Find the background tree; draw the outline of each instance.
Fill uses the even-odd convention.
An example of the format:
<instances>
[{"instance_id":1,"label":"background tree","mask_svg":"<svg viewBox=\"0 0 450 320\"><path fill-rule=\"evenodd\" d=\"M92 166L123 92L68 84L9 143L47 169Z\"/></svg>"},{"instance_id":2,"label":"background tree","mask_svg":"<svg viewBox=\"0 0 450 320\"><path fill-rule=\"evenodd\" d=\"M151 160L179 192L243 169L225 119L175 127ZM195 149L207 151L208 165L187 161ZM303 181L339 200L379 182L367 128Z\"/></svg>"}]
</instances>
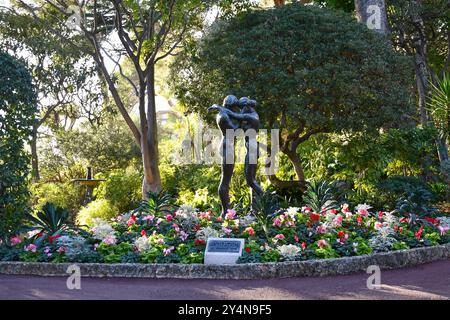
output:
<instances>
[{"instance_id":1,"label":"background tree","mask_svg":"<svg viewBox=\"0 0 450 320\"><path fill-rule=\"evenodd\" d=\"M358 22L362 23L367 26L374 31L379 32L385 34L389 34L389 28L386 10L386 5L385 0L354 0L355 4L355 9Z\"/></svg>"},{"instance_id":2,"label":"background tree","mask_svg":"<svg viewBox=\"0 0 450 320\"><path fill-rule=\"evenodd\" d=\"M62 32L52 29L55 34L65 41L69 41L92 56L101 72L116 106L133 134L135 141L141 149L144 173L142 191L144 198L148 191L158 191L161 187L156 114L155 103L155 65L160 61L175 53L182 41L203 27L204 14L213 7L222 9L221 13L228 14L238 7L242 7L247 2L224 0L210 1L192 0L188 1L174 0L163 0L123 1L119 0L82 2L75 1L75 7L73 1L57 1L47 0L31 3L19 0L22 8L43 24L47 23L43 18L57 15L65 21L70 17L79 31L83 41L82 46L73 39L74 32ZM121 77L126 79L132 87L135 95L139 97L139 113L140 117L138 125L134 123L117 89L116 79ZM136 83L125 76L120 67L122 56L131 61L138 80ZM115 66L112 70L108 69L106 61L113 61ZM112 43L111 35L117 36L117 41Z\"/></svg>"},{"instance_id":3,"label":"background tree","mask_svg":"<svg viewBox=\"0 0 450 320\"><path fill-rule=\"evenodd\" d=\"M40 181L39 161L37 147L40 127L45 123L53 128L60 129L62 119L68 128L73 128L76 120L82 117L86 118L90 123L98 122L102 113L102 93L101 84L97 76L95 66L83 52L76 50L50 33L46 28L35 21L32 17L24 15L17 15L4 8L0 13L0 47L16 57L23 57L28 69L31 73L38 96L39 117L34 124L30 142L33 181ZM60 28L62 23L54 19L46 22L52 24L54 28Z\"/></svg>"},{"instance_id":4,"label":"background tree","mask_svg":"<svg viewBox=\"0 0 450 320\"><path fill-rule=\"evenodd\" d=\"M27 176L29 172L29 158L24 149L24 144L28 141L35 120L36 106L36 97L31 77L25 66L4 52L0 52L0 239L6 240L7 236L14 232L19 228L27 210L28 193L27 188Z\"/></svg>"},{"instance_id":5,"label":"background tree","mask_svg":"<svg viewBox=\"0 0 450 320\"><path fill-rule=\"evenodd\" d=\"M310 6L291 4L272 10L250 12L230 21L217 24L210 33L189 50L178 56L173 66L174 87L179 98L192 112L198 112L206 118L206 107L218 101L222 97L230 93L255 97L259 103L258 112L266 128L279 128L281 150L290 160L297 176L297 181L282 181L275 176L270 176L271 181L276 187L285 188L304 184L305 175L298 151L299 146L317 133L362 131L376 133L380 129L397 125L413 112L410 96L411 74L408 69L408 60L392 51L383 35L370 31L367 27L357 23L354 18L342 12Z\"/></svg>"}]
</instances>

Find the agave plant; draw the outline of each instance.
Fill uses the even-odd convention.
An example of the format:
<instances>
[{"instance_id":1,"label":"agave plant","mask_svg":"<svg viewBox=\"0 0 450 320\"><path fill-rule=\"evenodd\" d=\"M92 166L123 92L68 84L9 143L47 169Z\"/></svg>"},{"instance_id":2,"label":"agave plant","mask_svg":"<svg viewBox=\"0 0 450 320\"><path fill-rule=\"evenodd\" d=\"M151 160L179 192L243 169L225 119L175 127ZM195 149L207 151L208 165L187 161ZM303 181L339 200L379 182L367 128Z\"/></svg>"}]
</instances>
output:
<instances>
[{"instance_id":1,"label":"agave plant","mask_svg":"<svg viewBox=\"0 0 450 320\"><path fill-rule=\"evenodd\" d=\"M60 234L66 231L79 231L79 229L69 222L69 214L68 210L60 207L58 207L51 203L47 203L42 207L42 211L37 212L35 216L31 214L28 215L27 219L32 225L23 229L30 231L39 230L38 234L45 234L54 236L55 235Z\"/></svg>"},{"instance_id":2,"label":"agave plant","mask_svg":"<svg viewBox=\"0 0 450 320\"><path fill-rule=\"evenodd\" d=\"M277 195L273 193L266 192L262 194L255 196L255 200L253 204L253 213L258 223L262 228L267 238L269 235L269 231L272 218L277 215L277 212L279 208L278 199Z\"/></svg>"},{"instance_id":3,"label":"agave plant","mask_svg":"<svg viewBox=\"0 0 450 320\"><path fill-rule=\"evenodd\" d=\"M147 195L148 199L142 201L141 204L137 210L139 212L143 212L154 215L163 214L169 214L174 207L173 199L168 193L164 191L158 192L149 192Z\"/></svg>"},{"instance_id":4,"label":"agave plant","mask_svg":"<svg viewBox=\"0 0 450 320\"><path fill-rule=\"evenodd\" d=\"M332 190L333 184L326 181L311 181L307 183L307 189L303 196L303 200L306 206L310 207L313 212L319 213L324 212L328 210L337 208L337 203L334 199Z\"/></svg>"},{"instance_id":5,"label":"agave plant","mask_svg":"<svg viewBox=\"0 0 450 320\"><path fill-rule=\"evenodd\" d=\"M432 116L436 126L440 132L442 138L447 139L450 132L450 74L445 73L442 79L437 80L436 84L431 83L431 89L432 93L430 99L428 103L428 109Z\"/></svg>"}]
</instances>

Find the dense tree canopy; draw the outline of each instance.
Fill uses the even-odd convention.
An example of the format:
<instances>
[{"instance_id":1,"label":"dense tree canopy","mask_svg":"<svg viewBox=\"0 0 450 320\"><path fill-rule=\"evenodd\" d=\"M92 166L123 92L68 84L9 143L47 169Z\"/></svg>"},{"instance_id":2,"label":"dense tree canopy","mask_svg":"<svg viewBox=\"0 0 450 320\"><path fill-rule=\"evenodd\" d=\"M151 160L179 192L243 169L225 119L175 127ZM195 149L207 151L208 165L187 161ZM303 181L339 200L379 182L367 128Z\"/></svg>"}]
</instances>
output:
<instances>
[{"instance_id":1,"label":"dense tree canopy","mask_svg":"<svg viewBox=\"0 0 450 320\"><path fill-rule=\"evenodd\" d=\"M27 204L27 186L26 182L29 166L29 159L24 149L24 142L29 138L35 118L36 108L36 98L30 74L23 65L4 52L0 52L0 178L0 239L19 226L19 225Z\"/></svg>"},{"instance_id":2,"label":"dense tree canopy","mask_svg":"<svg viewBox=\"0 0 450 320\"><path fill-rule=\"evenodd\" d=\"M258 111L265 128L280 128L281 148L294 165L299 180L305 180L297 152L298 146L314 134L321 132L359 131L376 132L381 128L395 127L415 111L411 102L411 80L412 70L410 61L392 50L384 37L357 23L353 17L343 12L312 6L292 4L272 9L251 11L233 20L215 24L208 34L179 56L173 66L174 87L178 96L190 111L197 112L206 117L206 107L219 102L227 94L251 96L259 102Z\"/></svg>"}]
</instances>

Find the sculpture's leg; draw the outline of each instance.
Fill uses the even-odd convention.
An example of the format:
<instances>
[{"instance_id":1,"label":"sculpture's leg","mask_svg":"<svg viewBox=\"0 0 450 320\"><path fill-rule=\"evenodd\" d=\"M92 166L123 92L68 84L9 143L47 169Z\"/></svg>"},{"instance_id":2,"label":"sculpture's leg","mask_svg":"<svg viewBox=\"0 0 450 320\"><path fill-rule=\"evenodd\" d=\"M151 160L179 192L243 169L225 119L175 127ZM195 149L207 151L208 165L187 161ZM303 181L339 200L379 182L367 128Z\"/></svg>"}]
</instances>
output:
<instances>
[{"instance_id":1,"label":"sculpture's leg","mask_svg":"<svg viewBox=\"0 0 450 320\"><path fill-rule=\"evenodd\" d=\"M228 209L230 208L229 189L234 169L234 159L230 158L230 153L232 151L234 156L234 147L228 146L228 149L226 142L222 142L222 173L218 191L222 206L222 217L224 217Z\"/></svg>"},{"instance_id":2,"label":"sculpture's leg","mask_svg":"<svg viewBox=\"0 0 450 320\"><path fill-rule=\"evenodd\" d=\"M258 154L257 148L253 148L249 148L249 144L247 142L247 152L245 160L245 165L244 170L247 184L251 189L251 209L253 212L256 195L260 195L264 192L258 183L256 179L257 169L257 162ZM253 159L251 162L251 152L256 152L256 161Z\"/></svg>"}]
</instances>

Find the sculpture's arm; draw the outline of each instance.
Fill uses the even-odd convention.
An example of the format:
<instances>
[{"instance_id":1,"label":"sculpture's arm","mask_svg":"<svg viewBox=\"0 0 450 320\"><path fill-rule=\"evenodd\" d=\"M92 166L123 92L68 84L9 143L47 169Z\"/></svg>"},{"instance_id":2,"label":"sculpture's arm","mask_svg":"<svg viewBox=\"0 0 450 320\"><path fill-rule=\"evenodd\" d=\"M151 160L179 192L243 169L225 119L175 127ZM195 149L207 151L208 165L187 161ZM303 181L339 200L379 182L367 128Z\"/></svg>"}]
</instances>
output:
<instances>
[{"instance_id":1,"label":"sculpture's arm","mask_svg":"<svg viewBox=\"0 0 450 320\"><path fill-rule=\"evenodd\" d=\"M215 111L219 111L219 112L226 108L223 108L223 107L216 104L213 105L207 109L208 112Z\"/></svg>"},{"instance_id":2,"label":"sculpture's arm","mask_svg":"<svg viewBox=\"0 0 450 320\"><path fill-rule=\"evenodd\" d=\"M236 120L245 121L258 120L257 115L256 115L253 113L237 113L227 109L222 110L227 113L230 117L236 119Z\"/></svg>"}]
</instances>

